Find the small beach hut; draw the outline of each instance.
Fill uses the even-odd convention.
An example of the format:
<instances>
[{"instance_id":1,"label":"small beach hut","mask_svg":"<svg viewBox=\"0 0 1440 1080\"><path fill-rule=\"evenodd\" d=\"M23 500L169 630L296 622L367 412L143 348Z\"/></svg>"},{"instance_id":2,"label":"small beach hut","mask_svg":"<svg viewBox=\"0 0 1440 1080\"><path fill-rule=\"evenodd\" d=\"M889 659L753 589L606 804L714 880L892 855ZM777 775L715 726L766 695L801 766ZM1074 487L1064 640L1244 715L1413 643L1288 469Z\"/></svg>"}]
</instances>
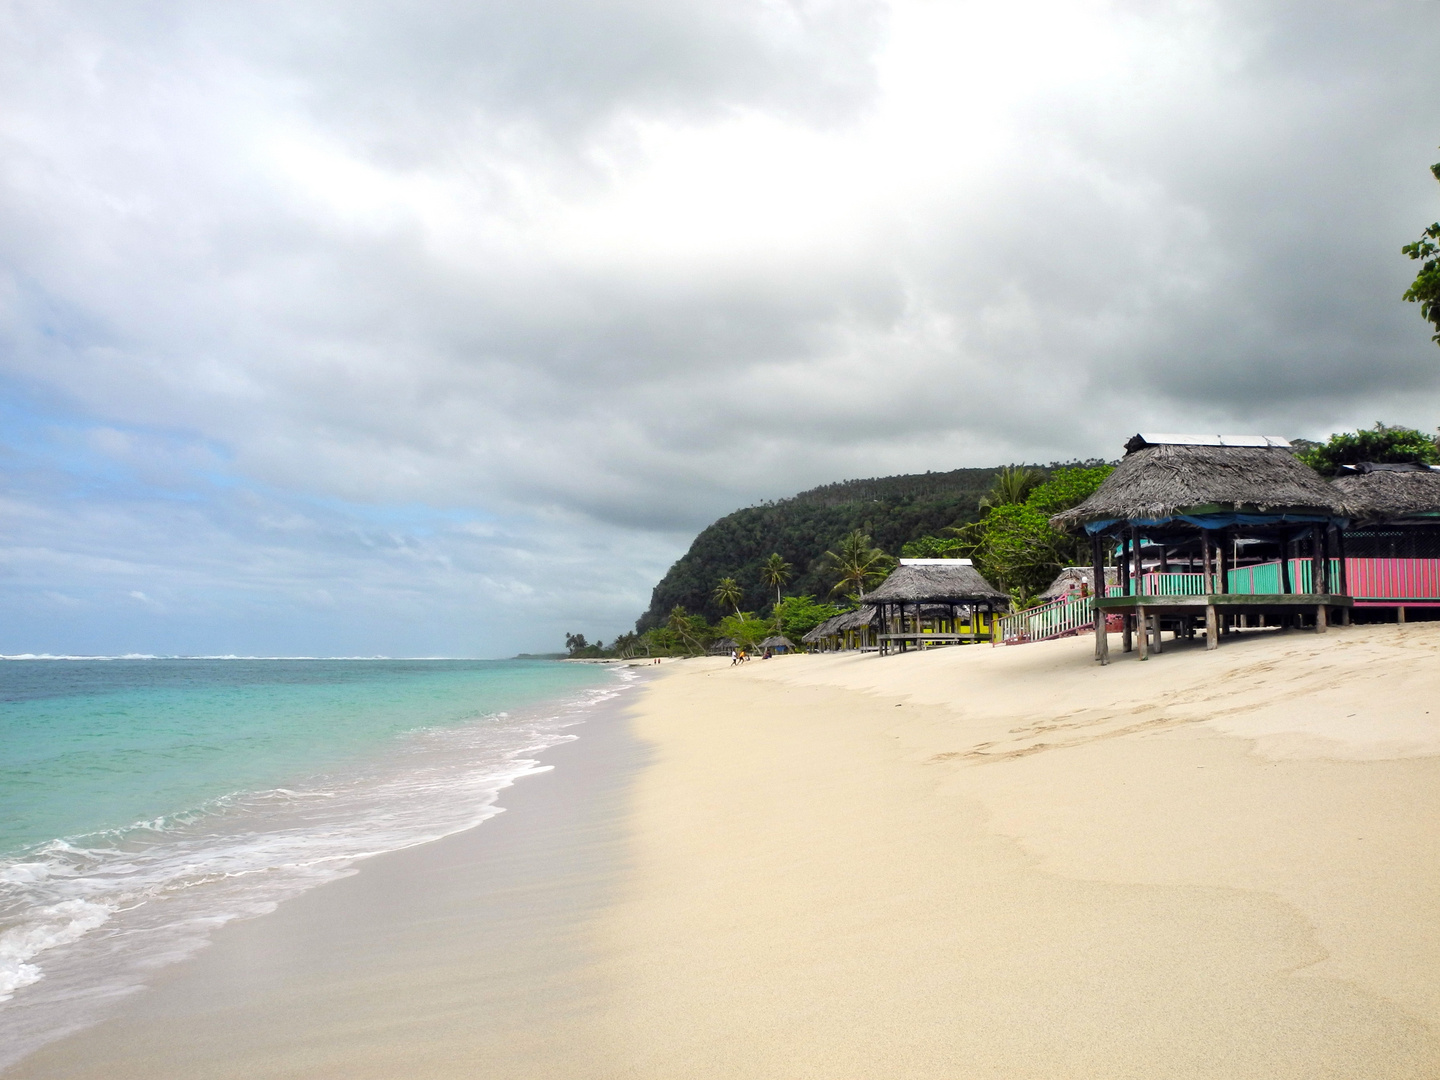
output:
<instances>
[{"instance_id":1,"label":"small beach hut","mask_svg":"<svg viewBox=\"0 0 1440 1080\"><path fill-rule=\"evenodd\" d=\"M1096 659L1109 659L1103 616L1106 610L1124 615L1125 648L1137 628L1142 659L1152 641L1158 650L1162 617L1178 632L1192 633L1202 617L1209 648L1217 646L1219 631L1254 620L1313 618L1317 629L1324 629L1331 609L1349 610L1342 560L1331 562L1339 547L1339 534L1353 515L1344 494L1295 457L1288 441L1277 437L1139 434L1126 442L1126 454L1114 471L1085 502L1050 519L1058 530L1091 537L1093 581L1102 580L1106 552L1116 553L1119 570L1116 587L1106 587L1095 599Z\"/></svg>"},{"instance_id":2,"label":"small beach hut","mask_svg":"<svg viewBox=\"0 0 1440 1080\"><path fill-rule=\"evenodd\" d=\"M1009 608L1009 596L988 583L967 559L901 559L898 568L864 600L875 607L879 621L878 641L881 654L908 649L909 645L954 644L988 637L996 610ZM962 614L969 616L968 627L959 621Z\"/></svg>"},{"instance_id":3,"label":"small beach hut","mask_svg":"<svg viewBox=\"0 0 1440 1080\"><path fill-rule=\"evenodd\" d=\"M783 635L772 635L761 641L759 647L763 652L782 653L795 652L795 644Z\"/></svg>"},{"instance_id":4,"label":"small beach hut","mask_svg":"<svg viewBox=\"0 0 1440 1080\"><path fill-rule=\"evenodd\" d=\"M1046 601L1058 600L1077 595L1090 595L1093 582L1093 569L1089 567L1072 566L1063 568L1054 580L1040 595L1039 599ZM1114 584L1116 580L1116 567L1106 567L1105 571L1107 583Z\"/></svg>"},{"instance_id":5,"label":"small beach hut","mask_svg":"<svg viewBox=\"0 0 1440 1080\"><path fill-rule=\"evenodd\" d=\"M873 640L876 615L874 606L867 605L827 619L802 637L803 643L820 651L843 651L855 649L866 650L874 647Z\"/></svg>"},{"instance_id":6,"label":"small beach hut","mask_svg":"<svg viewBox=\"0 0 1440 1080\"><path fill-rule=\"evenodd\" d=\"M844 616L843 614L830 617L818 624L802 637L802 644L818 651L829 651L837 647L835 641L840 636L839 625Z\"/></svg>"},{"instance_id":7,"label":"small beach hut","mask_svg":"<svg viewBox=\"0 0 1440 1080\"><path fill-rule=\"evenodd\" d=\"M728 655L739 647L737 642L733 639L728 637L723 637L714 642L711 646L709 650L710 655L716 655L723 656Z\"/></svg>"},{"instance_id":8,"label":"small beach hut","mask_svg":"<svg viewBox=\"0 0 1440 1080\"><path fill-rule=\"evenodd\" d=\"M1416 463L1364 463L1343 468L1333 483L1358 517L1342 535L1349 591L1357 607L1393 607L1402 621L1406 607L1440 607L1440 468Z\"/></svg>"}]
</instances>

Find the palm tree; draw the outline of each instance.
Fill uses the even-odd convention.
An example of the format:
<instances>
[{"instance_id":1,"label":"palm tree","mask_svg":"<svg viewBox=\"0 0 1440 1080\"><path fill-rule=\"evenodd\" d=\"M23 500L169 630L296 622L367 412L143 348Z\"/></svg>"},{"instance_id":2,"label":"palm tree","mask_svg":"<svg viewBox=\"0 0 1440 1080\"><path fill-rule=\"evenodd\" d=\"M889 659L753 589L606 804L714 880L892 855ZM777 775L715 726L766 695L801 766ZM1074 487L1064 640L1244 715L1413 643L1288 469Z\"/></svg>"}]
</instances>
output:
<instances>
[{"instance_id":1,"label":"palm tree","mask_svg":"<svg viewBox=\"0 0 1440 1080\"><path fill-rule=\"evenodd\" d=\"M775 608L777 629L779 633L779 608L781 600L781 590L783 586L792 577L793 567L778 553L773 553L761 567L761 577L764 582L775 589L776 593Z\"/></svg>"},{"instance_id":2,"label":"palm tree","mask_svg":"<svg viewBox=\"0 0 1440 1080\"><path fill-rule=\"evenodd\" d=\"M825 557L828 561L828 569L840 579L832 589L832 593L852 588L858 595L858 599L863 603L866 584L877 583L885 579L895 560L874 546L870 536L857 528L841 540L837 551L825 551Z\"/></svg>"},{"instance_id":3,"label":"palm tree","mask_svg":"<svg viewBox=\"0 0 1440 1080\"><path fill-rule=\"evenodd\" d=\"M739 612L739 604L743 596L743 591L734 578L728 576L721 579L712 595L716 603L722 606L732 606L737 615Z\"/></svg>"},{"instance_id":4,"label":"palm tree","mask_svg":"<svg viewBox=\"0 0 1440 1080\"><path fill-rule=\"evenodd\" d=\"M667 628L679 637L685 643L699 652L704 652L704 646L695 635L689 616L684 607L677 604L672 609L667 620Z\"/></svg>"},{"instance_id":5,"label":"palm tree","mask_svg":"<svg viewBox=\"0 0 1440 1080\"><path fill-rule=\"evenodd\" d=\"M1005 466L995 477L989 492L979 500L978 506L983 511L1006 505L1022 503L1033 489L1044 482L1044 475L1037 470L1026 466Z\"/></svg>"}]
</instances>

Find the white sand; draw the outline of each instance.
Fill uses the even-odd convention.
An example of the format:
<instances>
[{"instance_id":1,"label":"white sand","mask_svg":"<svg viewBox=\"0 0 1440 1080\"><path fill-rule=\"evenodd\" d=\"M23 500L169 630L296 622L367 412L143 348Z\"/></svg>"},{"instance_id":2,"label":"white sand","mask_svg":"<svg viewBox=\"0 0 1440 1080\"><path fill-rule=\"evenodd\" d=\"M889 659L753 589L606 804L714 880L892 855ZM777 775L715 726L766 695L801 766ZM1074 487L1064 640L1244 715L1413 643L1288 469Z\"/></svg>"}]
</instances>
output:
<instances>
[{"instance_id":1,"label":"white sand","mask_svg":"<svg viewBox=\"0 0 1440 1080\"><path fill-rule=\"evenodd\" d=\"M646 691L632 726L652 755L607 828L604 903L577 906L568 962L556 963L553 936L536 944L544 972L524 971L525 941L509 941L504 975L528 1009L509 1009L501 1026L475 980L495 925L464 902L487 877L482 844L437 845L429 863L388 862L305 898L313 924L329 910L357 927L392 926L345 937L357 955L332 959L321 978L306 965L252 964L242 994L219 992L248 952L223 941L157 997L171 1013L140 1002L117 1022L47 1049L16 1070L24 1077L116 1076L106 1049L122 1046L127 1077L544 1077L687 1078L1436 1077L1440 1068L1440 623L1247 636L1211 653L1188 647L1096 668L1085 639L1004 649L969 647L919 655L788 657L731 668L726 660L675 664ZM281 926L301 948L304 927L282 910L234 936L256 954ZM218 987L178 1025L175 987ZM405 901L395 866L423 872L424 889ZM357 885L373 872L390 875L374 902ZM402 987L363 978L378 967L405 973Z\"/></svg>"},{"instance_id":2,"label":"white sand","mask_svg":"<svg viewBox=\"0 0 1440 1080\"><path fill-rule=\"evenodd\" d=\"M657 765L641 777L635 808L639 866L630 899L603 922L616 989L610 1012L613 1075L749 1077L1193 1077L1440 1076L1440 624L1248 636L1210 654L1192 647L1095 668L1085 640L1003 649L963 648L899 657L799 657L668 677L651 694L637 730L659 748Z\"/></svg>"}]
</instances>

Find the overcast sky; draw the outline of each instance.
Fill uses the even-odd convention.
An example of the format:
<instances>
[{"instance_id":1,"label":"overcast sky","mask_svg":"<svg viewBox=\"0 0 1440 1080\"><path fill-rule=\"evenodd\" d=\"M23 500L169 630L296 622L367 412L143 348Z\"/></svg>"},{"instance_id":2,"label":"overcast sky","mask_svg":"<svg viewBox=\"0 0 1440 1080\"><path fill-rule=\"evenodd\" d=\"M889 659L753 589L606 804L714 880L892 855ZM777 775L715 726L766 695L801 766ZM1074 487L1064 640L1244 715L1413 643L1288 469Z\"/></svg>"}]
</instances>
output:
<instances>
[{"instance_id":1,"label":"overcast sky","mask_svg":"<svg viewBox=\"0 0 1440 1080\"><path fill-rule=\"evenodd\" d=\"M731 509L840 478L1117 454L1136 429L1317 435L1376 421L1440 425L1440 352L1403 292L1415 269L1398 251L1440 214L1440 191L1426 168L1440 156L1440 2L1363 3L822 0L131 0L0 0L0 652L495 655L558 648L567 629L606 639L634 623L654 583L703 525Z\"/></svg>"}]
</instances>

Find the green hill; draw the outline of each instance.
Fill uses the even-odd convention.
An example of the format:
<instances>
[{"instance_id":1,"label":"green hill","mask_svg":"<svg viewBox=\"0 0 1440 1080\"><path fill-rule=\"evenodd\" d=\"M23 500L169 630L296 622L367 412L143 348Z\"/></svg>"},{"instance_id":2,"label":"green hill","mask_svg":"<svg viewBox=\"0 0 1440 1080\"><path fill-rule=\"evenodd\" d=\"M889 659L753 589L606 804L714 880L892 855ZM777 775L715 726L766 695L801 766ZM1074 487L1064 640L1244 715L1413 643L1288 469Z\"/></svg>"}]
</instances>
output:
<instances>
[{"instance_id":1,"label":"green hill","mask_svg":"<svg viewBox=\"0 0 1440 1080\"><path fill-rule=\"evenodd\" d=\"M824 600L832 583L821 574L823 552L834 547L845 534L857 527L869 533L878 547L895 556L907 541L938 532L959 520L972 521L978 516L978 501L989 489L999 467L845 481L821 486L787 499L736 511L707 526L655 587L649 609L637 622L637 633L662 625L675 604L715 622L724 614L710 597L720 578L732 575L745 591L741 609L759 612L773 602L773 594L760 582L759 564L776 551L795 567L795 578L786 586L786 594L810 594Z\"/></svg>"}]
</instances>

